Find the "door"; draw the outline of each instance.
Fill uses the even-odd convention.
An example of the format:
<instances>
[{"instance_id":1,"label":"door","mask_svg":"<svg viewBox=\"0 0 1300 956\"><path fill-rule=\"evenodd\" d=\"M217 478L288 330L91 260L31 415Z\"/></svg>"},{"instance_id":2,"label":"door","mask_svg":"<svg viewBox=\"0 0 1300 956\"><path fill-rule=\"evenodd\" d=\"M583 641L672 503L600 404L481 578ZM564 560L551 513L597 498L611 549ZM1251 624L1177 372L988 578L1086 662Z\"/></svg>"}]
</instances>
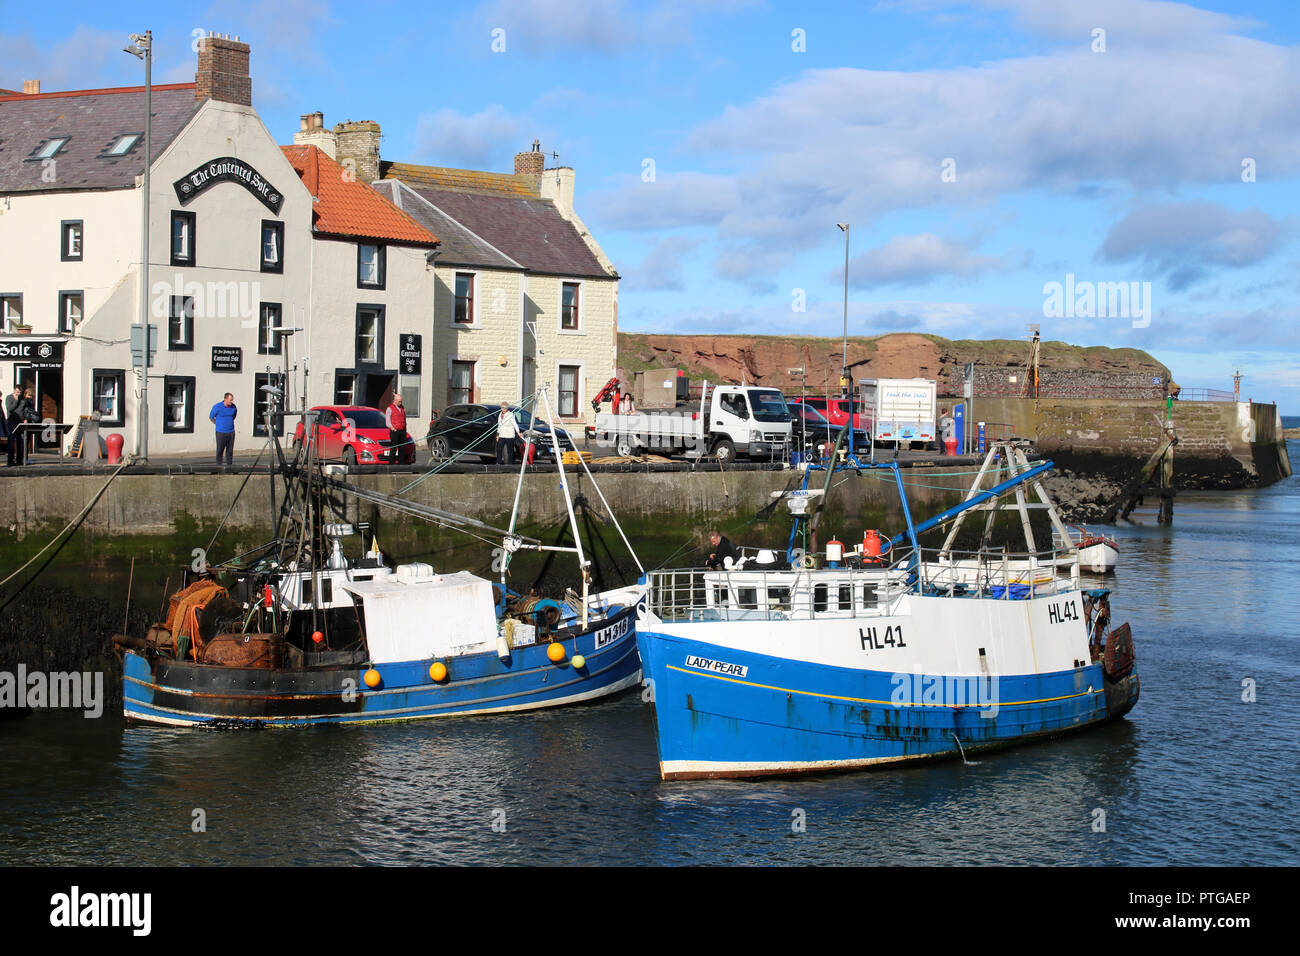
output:
<instances>
[{"instance_id":1,"label":"door","mask_svg":"<svg viewBox=\"0 0 1300 956\"><path fill-rule=\"evenodd\" d=\"M62 369L35 369L29 366L15 367L16 380L25 387L33 387L35 409L41 421L62 422L63 390ZM44 440L44 429L34 433L29 431L29 443L33 440L38 448L59 448L62 437L57 430L53 431L51 440Z\"/></svg>"}]
</instances>

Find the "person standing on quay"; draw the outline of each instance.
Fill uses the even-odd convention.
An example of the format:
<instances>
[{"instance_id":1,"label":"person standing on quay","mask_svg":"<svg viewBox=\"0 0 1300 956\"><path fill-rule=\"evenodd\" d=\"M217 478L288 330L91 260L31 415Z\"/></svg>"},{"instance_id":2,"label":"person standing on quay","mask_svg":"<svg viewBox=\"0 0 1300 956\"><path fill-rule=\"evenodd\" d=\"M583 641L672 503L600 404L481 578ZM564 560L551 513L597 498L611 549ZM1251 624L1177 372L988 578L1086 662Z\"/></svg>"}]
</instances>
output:
<instances>
[{"instance_id":1,"label":"person standing on quay","mask_svg":"<svg viewBox=\"0 0 1300 956\"><path fill-rule=\"evenodd\" d=\"M25 438L17 427L25 422L25 404L22 384L15 382L12 394L5 397L4 408L8 437L8 447L7 462L8 466L23 465L25 460L24 452Z\"/></svg>"},{"instance_id":2,"label":"person standing on quay","mask_svg":"<svg viewBox=\"0 0 1300 956\"><path fill-rule=\"evenodd\" d=\"M409 436L406 431L406 416L402 397L399 393L394 396L393 400L384 412L390 435L390 445L392 449L394 463L404 461L410 441Z\"/></svg>"},{"instance_id":3,"label":"person standing on quay","mask_svg":"<svg viewBox=\"0 0 1300 956\"><path fill-rule=\"evenodd\" d=\"M523 437L514 414L507 402L501 401L497 422L496 463L508 465L513 464L513 449L515 441Z\"/></svg>"},{"instance_id":4,"label":"person standing on quay","mask_svg":"<svg viewBox=\"0 0 1300 956\"><path fill-rule=\"evenodd\" d=\"M216 463L221 466L224 453L226 467L233 464L233 447L235 435L235 422L237 415L237 408L234 403L232 393L226 393L221 401L214 405L210 413L210 420L215 424L216 440Z\"/></svg>"}]
</instances>

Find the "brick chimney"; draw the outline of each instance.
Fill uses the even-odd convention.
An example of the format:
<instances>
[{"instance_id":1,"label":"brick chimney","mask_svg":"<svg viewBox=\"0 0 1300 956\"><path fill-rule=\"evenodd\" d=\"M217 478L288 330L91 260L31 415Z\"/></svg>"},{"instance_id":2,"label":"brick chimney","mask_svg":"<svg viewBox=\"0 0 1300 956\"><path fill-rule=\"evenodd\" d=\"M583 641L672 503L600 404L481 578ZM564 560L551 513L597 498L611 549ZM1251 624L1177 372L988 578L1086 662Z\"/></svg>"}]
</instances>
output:
<instances>
[{"instance_id":1,"label":"brick chimney","mask_svg":"<svg viewBox=\"0 0 1300 956\"><path fill-rule=\"evenodd\" d=\"M23 84L23 93L29 95L40 94L40 80L25 80Z\"/></svg>"},{"instance_id":2,"label":"brick chimney","mask_svg":"<svg viewBox=\"0 0 1300 956\"><path fill-rule=\"evenodd\" d=\"M516 153L514 160L514 174L519 175L541 175L545 168L545 155L540 149L540 142L536 138L533 142L531 151Z\"/></svg>"},{"instance_id":3,"label":"brick chimney","mask_svg":"<svg viewBox=\"0 0 1300 956\"><path fill-rule=\"evenodd\" d=\"M346 166L349 159L353 162L358 182L371 183L379 179L380 145L381 136L380 125L373 121L349 121L335 125L333 132L337 145L335 159Z\"/></svg>"},{"instance_id":4,"label":"brick chimney","mask_svg":"<svg viewBox=\"0 0 1300 956\"><path fill-rule=\"evenodd\" d=\"M335 131L324 128L322 111L300 115L300 130L294 134L294 145L316 146L324 152L331 158L336 158L337 148L337 141Z\"/></svg>"},{"instance_id":5,"label":"brick chimney","mask_svg":"<svg viewBox=\"0 0 1300 956\"><path fill-rule=\"evenodd\" d=\"M249 45L227 35L210 33L199 41L196 77L196 100L201 101L208 98L222 102L251 106L251 81L249 67L250 49Z\"/></svg>"}]
</instances>

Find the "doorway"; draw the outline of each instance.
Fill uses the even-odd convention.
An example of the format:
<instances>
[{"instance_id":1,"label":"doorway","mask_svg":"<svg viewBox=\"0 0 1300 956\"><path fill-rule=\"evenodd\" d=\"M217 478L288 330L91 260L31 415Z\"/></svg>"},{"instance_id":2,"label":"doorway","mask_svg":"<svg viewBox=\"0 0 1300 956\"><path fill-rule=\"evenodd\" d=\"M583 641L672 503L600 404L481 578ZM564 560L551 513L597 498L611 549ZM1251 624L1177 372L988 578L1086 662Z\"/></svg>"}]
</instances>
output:
<instances>
[{"instance_id":1,"label":"doorway","mask_svg":"<svg viewBox=\"0 0 1300 956\"><path fill-rule=\"evenodd\" d=\"M42 421L63 422L63 368L41 369L30 366L16 366L15 371L15 380L25 388L33 387L36 409ZM62 435L57 430L50 441L44 440L44 429L34 437L37 449L57 449L61 447Z\"/></svg>"}]
</instances>

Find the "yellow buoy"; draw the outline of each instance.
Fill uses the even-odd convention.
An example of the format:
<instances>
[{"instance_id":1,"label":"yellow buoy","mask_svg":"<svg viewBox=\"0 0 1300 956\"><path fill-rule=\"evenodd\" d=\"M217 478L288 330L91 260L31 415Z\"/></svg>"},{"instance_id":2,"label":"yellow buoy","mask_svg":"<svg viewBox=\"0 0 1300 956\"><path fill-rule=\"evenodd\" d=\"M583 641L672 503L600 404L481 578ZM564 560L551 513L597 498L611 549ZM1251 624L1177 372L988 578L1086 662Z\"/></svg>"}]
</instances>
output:
<instances>
[{"instance_id":1,"label":"yellow buoy","mask_svg":"<svg viewBox=\"0 0 1300 956\"><path fill-rule=\"evenodd\" d=\"M448 670L446 665L441 662L434 662L429 669L429 675L432 680L436 682L442 682L448 677Z\"/></svg>"},{"instance_id":2,"label":"yellow buoy","mask_svg":"<svg viewBox=\"0 0 1300 956\"><path fill-rule=\"evenodd\" d=\"M586 663L585 656L578 654L573 656L571 663L574 668L579 670L585 667Z\"/></svg>"},{"instance_id":3,"label":"yellow buoy","mask_svg":"<svg viewBox=\"0 0 1300 956\"><path fill-rule=\"evenodd\" d=\"M382 680L381 676L377 670L371 668L366 671L363 678L366 686L373 689L379 686Z\"/></svg>"},{"instance_id":4,"label":"yellow buoy","mask_svg":"<svg viewBox=\"0 0 1300 956\"><path fill-rule=\"evenodd\" d=\"M563 662L566 657L566 653L562 644L558 642L552 642L548 648L547 653L548 658L551 662L559 664Z\"/></svg>"}]
</instances>

